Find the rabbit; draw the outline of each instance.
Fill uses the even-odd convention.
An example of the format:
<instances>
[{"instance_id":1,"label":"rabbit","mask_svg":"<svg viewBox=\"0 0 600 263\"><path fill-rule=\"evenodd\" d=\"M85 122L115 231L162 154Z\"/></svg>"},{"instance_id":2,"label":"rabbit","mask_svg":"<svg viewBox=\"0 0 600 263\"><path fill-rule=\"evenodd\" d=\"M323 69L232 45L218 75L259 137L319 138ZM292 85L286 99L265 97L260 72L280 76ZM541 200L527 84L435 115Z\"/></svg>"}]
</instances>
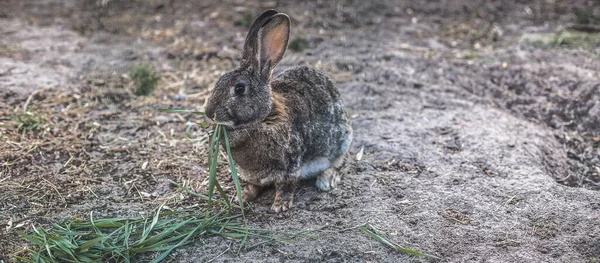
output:
<instances>
[{"instance_id":1,"label":"rabbit","mask_svg":"<svg viewBox=\"0 0 600 263\"><path fill-rule=\"evenodd\" d=\"M351 123L338 90L332 81L325 74L310 67L300 66L285 70L274 78L271 73L281 60L286 50L290 33L290 18L285 14L269 9L259 16L251 25L243 47L242 58L239 68L223 75L216 83L205 108L205 115L215 123L225 126L228 134L232 156L238 168L240 179L246 184L243 190L243 203L256 198L265 186L275 185L275 196L271 210L277 213L291 209L293 205L293 196L297 182L302 179L310 179L316 177L316 187L324 192L336 187L341 178L339 170L344 163L353 135Z\"/></svg>"}]
</instances>

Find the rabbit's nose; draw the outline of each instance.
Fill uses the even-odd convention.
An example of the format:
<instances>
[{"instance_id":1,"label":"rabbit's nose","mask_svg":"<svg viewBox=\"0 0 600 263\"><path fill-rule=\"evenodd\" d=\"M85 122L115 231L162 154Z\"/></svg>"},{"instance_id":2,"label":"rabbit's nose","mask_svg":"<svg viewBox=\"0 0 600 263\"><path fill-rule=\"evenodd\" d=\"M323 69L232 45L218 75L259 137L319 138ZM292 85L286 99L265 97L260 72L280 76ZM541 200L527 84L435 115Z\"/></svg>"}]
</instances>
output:
<instances>
[{"instance_id":1,"label":"rabbit's nose","mask_svg":"<svg viewBox=\"0 0 600 263\"><path fill-rule=\"evenodd\" d=\"M205 116L209 118L210 120L214 120L215 116L215 114L214 107L210 107L212 106L210 104L205 110Z\"/></svg>"}]
</instances>

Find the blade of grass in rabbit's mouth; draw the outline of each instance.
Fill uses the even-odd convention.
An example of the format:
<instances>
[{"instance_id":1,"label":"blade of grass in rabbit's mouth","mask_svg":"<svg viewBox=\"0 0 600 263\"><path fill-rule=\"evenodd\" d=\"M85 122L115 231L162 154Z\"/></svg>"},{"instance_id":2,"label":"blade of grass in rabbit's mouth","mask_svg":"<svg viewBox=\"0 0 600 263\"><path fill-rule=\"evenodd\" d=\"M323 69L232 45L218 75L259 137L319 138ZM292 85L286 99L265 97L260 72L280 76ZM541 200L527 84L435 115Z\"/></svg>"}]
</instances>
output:
<instances>
[{"instance_id":1,"label":"blade of grass in rabbit's mouth","mask_svg":"<svg viewBox=\"0 0 600 263\"><path fill-rule=\"evenodd\" d=\"M234 128L234 124L236 124L232 121L216 121L216 124L224 126L231 129L232 128Z\"/></svg>"}]
</instances>

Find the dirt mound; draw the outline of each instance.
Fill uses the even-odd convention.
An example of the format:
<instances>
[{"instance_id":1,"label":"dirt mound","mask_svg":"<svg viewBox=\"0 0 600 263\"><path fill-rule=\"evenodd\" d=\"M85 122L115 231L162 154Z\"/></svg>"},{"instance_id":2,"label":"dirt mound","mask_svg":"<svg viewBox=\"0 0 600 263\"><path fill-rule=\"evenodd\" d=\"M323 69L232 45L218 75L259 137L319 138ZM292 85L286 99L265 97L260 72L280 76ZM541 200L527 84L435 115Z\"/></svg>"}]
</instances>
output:
<instances>
[{"instance_id":1,"label":"dirt mound","mask_svg":"<svg viewBox=\"0 0 600 263\"><path fill-rule=\"evenodd\" d=\"M477 67L470 67L465 71L451 69L448 74L463 76L451 80L471 93L491 100L493 104L527 120L542 124L553 130L555 138L566 148L566 160L569 165L568 171L558 168L555 162L548 162L547 172L553 175L557 181L572 186L584 186L598 191L600 184L600 157L597 153L600 143L600 79L596 73L600 68L594 58L586 57L586 52L578 53L562 50L555 50L552 55L540 53L536 51L516 50L514 56L504 56L505 61L497 61Z\"/></svg>"}]
</instances>

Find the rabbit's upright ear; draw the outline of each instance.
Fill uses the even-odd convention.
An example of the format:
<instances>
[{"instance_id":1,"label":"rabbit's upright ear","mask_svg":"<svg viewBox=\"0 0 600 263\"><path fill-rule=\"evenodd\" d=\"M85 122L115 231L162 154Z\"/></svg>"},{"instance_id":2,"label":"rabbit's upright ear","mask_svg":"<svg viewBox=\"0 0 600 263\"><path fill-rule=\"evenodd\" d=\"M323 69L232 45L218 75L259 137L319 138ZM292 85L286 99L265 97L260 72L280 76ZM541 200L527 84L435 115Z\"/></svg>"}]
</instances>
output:
<instances>
[{"instance_id":1,"label":"rabbit's upright ear","mask_svg":"<svg viewBox=\"0 0 600 263\"><path fill-rule=\"evenodd\" d=\"M251 66L258 67L258 34L261 28L267 20L278 12L274 10L267 10L257 17L250 27L247 35L242 53L242 58L241 67L246 68Z\"/></svg>"},{"instance_id":2,"label":"rabbit's upright ear","mask_svg":"<svg viewBox=\"0 0 600 263\"><path fill-rule=\"evenodd\" d=\"M286 14L278 13L266 21L259 33L259 71L262 78L269 79L273 69L281 60L287 48L290 30L290 19Z\"/></svg>"}]
</instances>

